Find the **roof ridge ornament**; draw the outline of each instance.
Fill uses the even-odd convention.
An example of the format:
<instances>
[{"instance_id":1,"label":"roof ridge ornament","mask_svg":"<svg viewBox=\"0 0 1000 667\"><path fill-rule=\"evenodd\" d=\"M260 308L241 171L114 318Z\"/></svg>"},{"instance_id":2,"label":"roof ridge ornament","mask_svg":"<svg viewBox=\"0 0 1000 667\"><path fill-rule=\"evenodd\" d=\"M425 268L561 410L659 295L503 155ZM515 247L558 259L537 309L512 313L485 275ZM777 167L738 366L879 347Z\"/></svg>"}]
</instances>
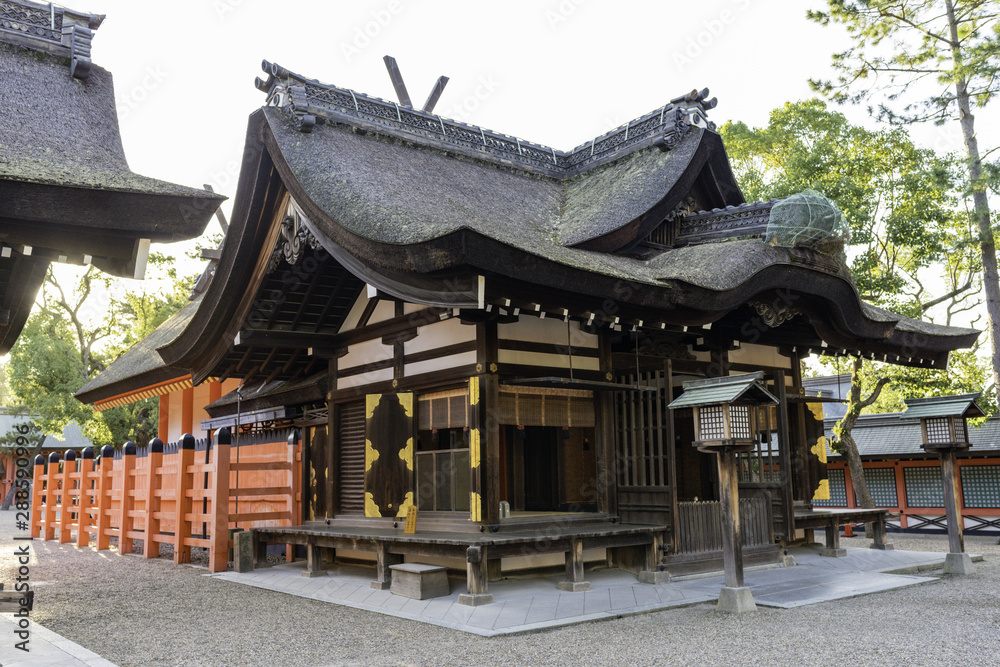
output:
<instances>
[{"instance_id":1,"label":"roof ridge ornament","mask_svg":"<svg viewBox=\"0 0 1000 667\"><path fill-rule=\"evenodd\" d=\"M1 0L0 5L0 41L69 58L71 76L83 80L88 77L92 63L91 58L91 44L94 33L100 26L106 16L81 12L49 3L44 4L23 0Z\"/></svg>"},{"instance_id":2,"label":"roof ridge ornament","mask_svg":"<svg viewBox=\"0 0 1000 667\"><path fill-rule=\"evenodd\" d=\"M566 179L644 148L656 145L666 151L677 145L693 125L714 132L716 125L708 120L706 112L717 105L717 98L708 99L709 89L694 90L630 122L566 152L430 113L433 106L431 97L423 110L320 82L292 72L274 63L263 61L261 66L268 78L257 77L254 85L267 95L267 105L281 107L298 121L300 131L309 132L316 123L339 123L441 149L560 179ZM392 77L394 60L387 56L387 66Z\"/></svg>"}]
</instances>

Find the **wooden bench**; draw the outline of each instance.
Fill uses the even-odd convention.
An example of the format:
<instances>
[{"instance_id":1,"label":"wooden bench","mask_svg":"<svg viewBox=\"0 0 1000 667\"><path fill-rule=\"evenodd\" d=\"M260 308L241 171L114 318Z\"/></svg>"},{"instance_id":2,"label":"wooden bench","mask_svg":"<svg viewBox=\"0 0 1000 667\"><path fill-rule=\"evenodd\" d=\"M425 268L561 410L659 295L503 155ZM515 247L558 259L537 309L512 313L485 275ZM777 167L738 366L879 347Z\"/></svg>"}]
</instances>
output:
<instances>
[{"instance_id":1,"label":"wooden bench","mask_svg":"<svg viewBox=\"0 0 1000 667\"><path fill-rule=\"evenodd\" d=\"M413 562L390 565L392 572L390 590L392 594L420 600L450 595L450 588L448 580L446 567Z\"/></svg>"},{"instance_id":2,"label":"wooden bench","mask_svg":"<svg viewBox=\"0 0 1000 667\"><path fill-rule=\"evenodd\" d=\"M842 557L847 555L846 550L840 547L840 526L856 523L872 523L874 529L872 549L892 550L893 546L887 542L886 521L890 513L882 509L853 509L814 510L795 514L795 527L809 530L817 528L825 528L826 536L826 547L821 551L821 556L836 557Z\"/></svg>"}]
</instances>

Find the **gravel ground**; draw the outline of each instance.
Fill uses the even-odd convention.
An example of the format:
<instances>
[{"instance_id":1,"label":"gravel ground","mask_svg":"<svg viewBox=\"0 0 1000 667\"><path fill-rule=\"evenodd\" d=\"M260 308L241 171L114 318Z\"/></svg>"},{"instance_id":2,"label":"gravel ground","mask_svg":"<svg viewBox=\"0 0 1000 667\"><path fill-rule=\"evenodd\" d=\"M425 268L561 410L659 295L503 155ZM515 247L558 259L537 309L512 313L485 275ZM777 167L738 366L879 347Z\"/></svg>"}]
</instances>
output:
<instances>
[{"instance_id":1,"label":"gravel ground","mask_svg":"<svg viewBox=\"0 0 1000 667\"><path fill-rule=\"evenodd\" d=\"M939 582L788 610L761 608L757 613L741 616L719 615L707 604L512 637L484 638L442 628L206 578L204 568L174 565L164 558L152 560L35 540L31 577L37 591L32 620L120 665L381 665L510 664L645 665L658 664L725 665L810 664L1000 664L1000 549L995 538L969 537L966 548L987 557L970 577L944 577ZM0 512L0 581L11 583L16 566L13 558L14 512ZM945 536L921 538L890 534L896 549L948 551ZM844 546L868 546L866 539L843 539Z\"/></svg>"}]
</instances>

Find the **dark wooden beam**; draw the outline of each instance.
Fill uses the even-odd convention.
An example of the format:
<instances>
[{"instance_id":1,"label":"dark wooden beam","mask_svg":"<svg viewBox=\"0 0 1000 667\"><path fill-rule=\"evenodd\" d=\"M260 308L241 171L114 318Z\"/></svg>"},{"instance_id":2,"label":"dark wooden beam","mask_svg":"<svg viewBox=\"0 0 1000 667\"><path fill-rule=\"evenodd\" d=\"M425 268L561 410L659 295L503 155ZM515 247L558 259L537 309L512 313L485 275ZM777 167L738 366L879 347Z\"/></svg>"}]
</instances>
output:
<instances>
[{"instance_id":1,"label":"dark wooden beam","mask_svg":"<svg viewBox=\"0 0 1000 667\"><path fill-rule=\"evenodd\" d=\"M335 347L337 342L336 335L287 331L241 330L237 335L234 341L234 346L246 345L251 346L283 348L299 348L303 349L321 347Z\"/></svg>"},{"instance_id":2,"label":"dark wooden beam","mask_svg":"<svg viewBox=\"0 0 1000 667\"><path fill-rule=\"evenodd\" d=\"M412 103L407 90L397 63L394 57L387 55L383 58L395 91L400 104L407 107L412 107Z\"/></svg>"}]
</instances>

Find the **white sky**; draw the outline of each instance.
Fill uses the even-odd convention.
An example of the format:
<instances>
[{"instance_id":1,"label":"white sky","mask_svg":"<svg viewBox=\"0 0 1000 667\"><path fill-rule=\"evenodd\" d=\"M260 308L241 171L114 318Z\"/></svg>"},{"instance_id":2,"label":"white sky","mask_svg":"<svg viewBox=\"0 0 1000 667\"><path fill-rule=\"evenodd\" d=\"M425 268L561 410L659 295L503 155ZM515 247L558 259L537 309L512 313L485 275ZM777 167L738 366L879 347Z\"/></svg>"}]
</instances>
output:
<instances>
[{"instance_id":1,"label":"white sky","mask_svg":"<svg viewBox=\"0 0 1000 667\"><path fill-rule=\"evenodd\" d=\"M435 0L312 1L308 0L176 0L166 3L131 0L83 0L72 7L108 16L94 37L93 60L113 73L125 151L134 172L200 188L206 182L231 199L222 206L229 216L244 141L247 116L265 101L253 85L264 58L311 78L388 99L396 99L381 56L395 55L415 106L421 106L439 74L451 77L435 112L567 151L694 88L708 87L720 103L709 115L717 124L736 119L757 127L766 124L769 111L787 101L812 97L807 78L830 78L829 55L848 46L847 35L839 26L823 27L805 20L806 8L824 6L820 0L704 0L693 2L632 0L509 0L502 2ZM959 148L957 130L930 127L914 135L920 142L940 149ZM852 121L873 125L861 108L844 108ZM153 248L182 258L184 245ZM183 273L198 269L187 262ZM219 232L213 220L207 231Z\"/></svg>"},{"instance_id":2,"label":"white sky","mask_svg":"<svg viewBox=\"0 0 1000 667\"><path fill-rule=\"evenodd\" d=\"M766 123L768 111L786 101L810 97L807 78L827 76L830 53L846 44L843 31L810 23L804 17L807 4L782 0L705 0L698 2L579 0L508 0L501 3L440 0L311 1L297 0L184 0L162 3L127 0L91 0L78 8L108 16L94 38L93 61L114 73L122 133L131 168L139 173L197 187L206 182L232 198L248 117L265 99L252 85L263 58L309 77L387 99L396 99L381 56L395 55L415 105L421 106L439 74L451 77L436 112L565 150L645 113L694 88L708 87L720 104L709 116L717 123L736 118L756 126Z\"/></svg>"}]
</instances>

